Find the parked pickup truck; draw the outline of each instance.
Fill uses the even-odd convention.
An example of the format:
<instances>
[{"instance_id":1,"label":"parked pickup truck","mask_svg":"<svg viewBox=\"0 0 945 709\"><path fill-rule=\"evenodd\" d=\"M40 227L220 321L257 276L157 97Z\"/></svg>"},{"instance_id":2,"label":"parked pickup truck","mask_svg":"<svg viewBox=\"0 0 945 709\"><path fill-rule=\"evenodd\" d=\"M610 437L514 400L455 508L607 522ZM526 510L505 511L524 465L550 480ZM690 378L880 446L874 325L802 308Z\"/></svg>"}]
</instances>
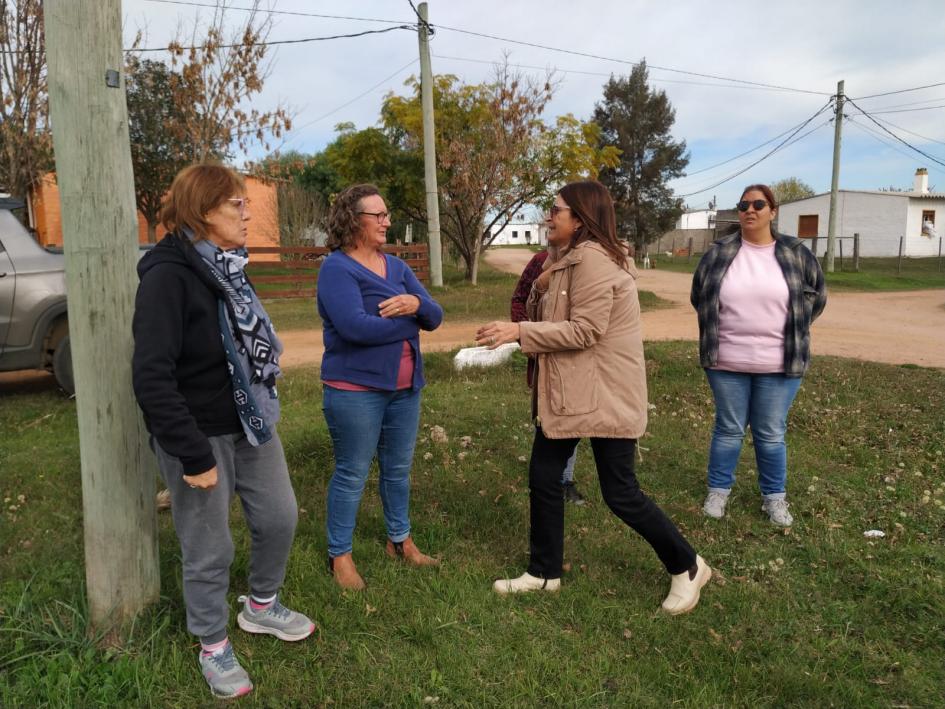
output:
<instances>
[{"instance_id":1,"label":"parked pickup truck","mask_svg":"<svg viewBox=\"0 0 945 709\"><path fill-rule=\"evenodd\" d=\"M67 316L64 259L63 254L48 251L41 247L10 210L23 207L22 202L0 198L0 371L31 369L44 369L52 372L60 386L69 394L75 393Z\"/></svg>"}]
</instances>

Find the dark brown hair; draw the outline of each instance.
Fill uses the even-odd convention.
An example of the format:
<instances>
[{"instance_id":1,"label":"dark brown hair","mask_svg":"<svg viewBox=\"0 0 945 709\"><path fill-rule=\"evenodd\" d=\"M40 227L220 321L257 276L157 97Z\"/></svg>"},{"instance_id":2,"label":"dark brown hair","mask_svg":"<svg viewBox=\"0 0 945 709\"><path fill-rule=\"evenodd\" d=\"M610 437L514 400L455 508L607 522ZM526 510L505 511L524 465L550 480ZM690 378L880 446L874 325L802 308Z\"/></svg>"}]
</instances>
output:
<instances>
[{"instance_id":1,"label":"dark brown hair","mask_svg":"<svg viewBox=\"0 0 945 709\"><path fill-rule=\"evenodd\" d=\"M245 184L242 176L230 168L217 164L197 164L183 169L176 176L162 206L161 221L166 230L173 232L183 227L193 230L196 241L207 238L208 223L205 218L206 214L236 195L245 195Z\"/></svg>"},{"instance_id":2,"label":"dark brown hair","mask_svg":"<svg viewBox=\"0 0 945 709\"><path fill-rule=\"evenodd\" d=\"M329 210L326 246L332 251L349 249L355 247L361 232L360 212L362 198L381 194L374 184L357 184L347 188L336 196Z\"/></svg>"},{"instance_id":3,"label":"dark brown hair","mask_svg":"<svg viewBox=\"0 0 945 709\"><path fill-rule=\"evenodd\" d=\"M559 194L571 210L572 215L582 221L582 226L572 239L572 246L588 240L594 241L604 248L615 263L626 269L628 254L626 248L618 242L616 232L616 218L613 200L605 186L599 182L589 180L570 183L561 188Z\"/></svg>"},{"instance_id":4,"label":"dark brown hair","mask_svg":"<svg viewBox=\"0 0 945 709\"><path fill-rule=\"evenodd\" d=\"M778 207L778 202L773 192L769 186L765 184L752 184L743 189L740 199L744 199L745 194L751 191L759 191L763 193L767 202L772 210L776 210Z\"/></svg>"}]
</instances>

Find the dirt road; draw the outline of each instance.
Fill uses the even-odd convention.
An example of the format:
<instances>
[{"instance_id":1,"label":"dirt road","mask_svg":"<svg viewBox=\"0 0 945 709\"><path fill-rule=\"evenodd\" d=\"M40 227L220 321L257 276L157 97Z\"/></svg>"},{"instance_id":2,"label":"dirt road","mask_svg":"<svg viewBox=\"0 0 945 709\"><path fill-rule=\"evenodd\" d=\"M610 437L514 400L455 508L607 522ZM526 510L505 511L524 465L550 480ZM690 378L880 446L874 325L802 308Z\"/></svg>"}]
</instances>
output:
<instances>
[{"instance_id":1,"label":"dirt road","mask_svg":"<svg viewBox=\"0 0 945 709\"><path fill-rule=\"evenodd\" d=\"M833 355L894 364L913 364L931 367L945 368L945 289L875 293L830 293L826 310L812 327L812 347L814 354ZM647 340L698 339L698 332L695 314L689 303L689 290L691 279L690 275L657 270L641 270L638 286L674 303L675 307L643 313L644 333ZM499 249L487 252L485 258L494 268L519 274L533 254L527 250Z\"/></svg>"},{"instance_id":2,"label":"dirt road","mask_svg":"<svg viewBox=\"0 0 945 709\"><path fill-rule=\"evenodd\" d=\"M930 367L945 368L945 289L880 293L836 293L829 296L827 308L812 328L812 347L815 354L840 356L897 364L913 364ZM639 287L674 303L673 307L643 313L644 331L647 340L697 340L698 332L695 314L689 303L690 275L657 270L640 271ZM285 348L281 363L287 367L320 363L323 350L321 330L280 332ZM420 334L423 351L446 351L463 346L472 346L476 324L445 322L436 332ZM519 275L533 253L524 249L499 249L487 252L485 259L493 267ZM31 371L18 373L0 373L0 385L17 383L23 385L32 380L51 380L51 374Z\"/></svg>"}]
</instances>

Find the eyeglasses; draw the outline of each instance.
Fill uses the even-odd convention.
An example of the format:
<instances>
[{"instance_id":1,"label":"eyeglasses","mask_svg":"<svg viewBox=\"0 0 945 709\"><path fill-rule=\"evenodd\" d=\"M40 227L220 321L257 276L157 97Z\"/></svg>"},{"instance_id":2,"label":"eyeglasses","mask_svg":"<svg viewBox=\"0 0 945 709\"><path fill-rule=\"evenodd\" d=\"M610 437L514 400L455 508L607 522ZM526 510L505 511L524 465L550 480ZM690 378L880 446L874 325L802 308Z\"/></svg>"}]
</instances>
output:
<instances>
[{"instance_id":1,"label":"eyeglasses","mask_svg":"<svg viewBox=\"0 0 945 709\"><path fill-rule=\"evenodd\" d=\"M390 220L390 214L388 211L374 212L370 212L362 211L357 214L361 215L365 215L374 216L379 224L383 223L385 221Z\"/></svg>"},{"instance_id":2,"label":"eyeglasses","mask_svg":"<svg viewBox=\"0 0 945 709\"><path fill-rule=\"evenodd\" d=\"M764 200L759 199L751 201L743 200L738 202L736 206L739 212L746 212L750 206L754 208L755 211L762 211L769 204Z\"/></svg>"},{"instance_id":3,"label":"eyeglasses","mask_svg":"<svg viewBox=\"0 0 945 709\"><path fill-rule=\"evenodd\" d=\"M250 200L244 197L242 198L229 198L227 201L235 204L238 208L241 218L245 216L246 208L249 204Z\"/></svg>"},{"instance_id":4,"label":"eyeglasses","mask_svg":"<svg viewBox=\"0 0 945 709\"><path fill-rule=\"evenodd\" d=\"M572 210L569 206L552 205L549 211L550 217L553 218L562 211L567 210Z\"/></svg>"}]
</instances>

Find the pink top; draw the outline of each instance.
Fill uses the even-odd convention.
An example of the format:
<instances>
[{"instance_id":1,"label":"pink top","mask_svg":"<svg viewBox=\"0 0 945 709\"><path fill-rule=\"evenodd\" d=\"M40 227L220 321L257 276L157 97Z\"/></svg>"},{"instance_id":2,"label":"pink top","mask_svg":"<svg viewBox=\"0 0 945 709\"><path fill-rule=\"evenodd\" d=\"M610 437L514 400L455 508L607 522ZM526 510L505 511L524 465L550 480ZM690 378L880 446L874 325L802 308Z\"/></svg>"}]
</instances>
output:
<instances>
[{"instance_id":1,"label":"pink top","mask_svg":"<svg viewBox=\"0 0 945 709\"><path fill-rule=\"evenodd\" d=\"M784 333L788 313L789 292L783 273L775 257L775 242L760 247L742 239L742 245L723 278L720 290L719 337L718 363L715 369L749 373L775 373L784 371Z\"/></svg>"},{"instance_id":2,"label":"pink top","mask_svg":"<svg viewBox=\"0 0 945 709\"><path fill-rule=\"evenodd\" d=\"M406 339L403 343L403 347L396 385L396 390L408 389L413 387L414 355L410 344ZM323 380L323 384L336 389L348 391L379 391L378 389L340 380ZM383 260L383 271L382 277L386 278L387 274L386 256Z\"/></svg>"}]
</instances>

